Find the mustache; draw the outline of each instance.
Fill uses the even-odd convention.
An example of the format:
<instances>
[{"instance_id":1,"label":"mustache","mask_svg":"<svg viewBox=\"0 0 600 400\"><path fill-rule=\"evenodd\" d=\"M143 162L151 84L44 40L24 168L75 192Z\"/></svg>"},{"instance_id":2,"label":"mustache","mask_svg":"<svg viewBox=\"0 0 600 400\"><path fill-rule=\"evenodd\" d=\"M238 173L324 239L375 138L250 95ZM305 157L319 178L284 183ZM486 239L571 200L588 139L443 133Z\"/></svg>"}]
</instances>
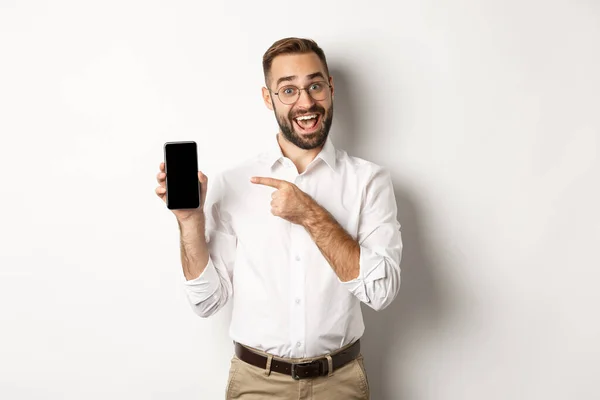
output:
<instances>
[{"instance_id":1,"label":"mustache","mask_svg":"<svg viewBox=\"0 0 600 400\"><path fill-rule=\"evenodd\" d=\"M297 112L292 117L292 112L290 111L289 115L290 119L293 119L297 117L309 114L318 113L322 115L326 114L325 113L325 109L317 104L313 104L310 108L301 112Z\"/></svg>"}]
</instances>

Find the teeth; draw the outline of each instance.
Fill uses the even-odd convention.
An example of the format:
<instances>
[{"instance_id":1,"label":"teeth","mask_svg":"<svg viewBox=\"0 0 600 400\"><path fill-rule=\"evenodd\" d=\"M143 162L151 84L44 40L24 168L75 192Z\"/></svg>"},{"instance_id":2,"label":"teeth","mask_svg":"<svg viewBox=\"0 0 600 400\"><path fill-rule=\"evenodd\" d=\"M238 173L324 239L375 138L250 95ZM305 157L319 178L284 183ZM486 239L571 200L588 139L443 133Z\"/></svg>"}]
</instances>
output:
<instances>
[{"instance_id":1,"label":"teeth","mask_svg":"<svg viewBox=\"0 0 600 400\"><path fill-rule=\"evenodd\" d=\"M306 115L308 116L303 116L295 118L298 120L305 120L317 118L317 115Z\"/></svg>"}]
</instances>

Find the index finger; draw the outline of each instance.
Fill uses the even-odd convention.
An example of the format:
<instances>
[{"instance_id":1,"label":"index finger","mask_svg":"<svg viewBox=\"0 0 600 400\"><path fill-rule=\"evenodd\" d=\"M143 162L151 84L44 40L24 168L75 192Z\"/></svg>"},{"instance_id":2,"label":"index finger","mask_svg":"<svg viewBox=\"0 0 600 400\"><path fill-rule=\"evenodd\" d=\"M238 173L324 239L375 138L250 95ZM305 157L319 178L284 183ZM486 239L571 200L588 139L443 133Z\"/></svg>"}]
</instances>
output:
<instances>
[{"instance_id":1,"label":"index finger","mask_svg":"<svg viewBox=\"0 0 600 400\"><path fill-rule=\"evenodd\" d=\"M268 186L279 189L285 185L286 181L280 180L274 178L264 177L251 177L251 182Z\"/></svg>"}]
</instances>

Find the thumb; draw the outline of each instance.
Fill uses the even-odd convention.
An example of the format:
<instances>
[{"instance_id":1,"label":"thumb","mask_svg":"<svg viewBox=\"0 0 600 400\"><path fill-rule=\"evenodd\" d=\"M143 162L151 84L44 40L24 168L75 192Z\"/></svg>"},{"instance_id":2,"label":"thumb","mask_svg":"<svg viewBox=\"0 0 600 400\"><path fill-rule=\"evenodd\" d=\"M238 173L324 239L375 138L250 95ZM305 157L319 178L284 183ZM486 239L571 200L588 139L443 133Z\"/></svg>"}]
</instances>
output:
<instances>
[{"instance_id":1,"label":"thumb","mask_svg":"<svg viewBox=\"0 0 600 400\"><path fill-rule=\"evenodd\" d=\"M208 177L205 175L200 171L198 171L198 177L199 181L203 184L206 184L208 181Z\"/></svg>"},{"instance_id":2,"label":"thumb","mask_svg":"<svg viewBox=\"0 0 600 400\"><path fill-rule=\"evenodd\" d=\"M198 177L200 189L201 199L201 207L204 205L206 197L208 180L208 177L205 175L200 171L198 171Z\"/></svg>"}]
</instances>

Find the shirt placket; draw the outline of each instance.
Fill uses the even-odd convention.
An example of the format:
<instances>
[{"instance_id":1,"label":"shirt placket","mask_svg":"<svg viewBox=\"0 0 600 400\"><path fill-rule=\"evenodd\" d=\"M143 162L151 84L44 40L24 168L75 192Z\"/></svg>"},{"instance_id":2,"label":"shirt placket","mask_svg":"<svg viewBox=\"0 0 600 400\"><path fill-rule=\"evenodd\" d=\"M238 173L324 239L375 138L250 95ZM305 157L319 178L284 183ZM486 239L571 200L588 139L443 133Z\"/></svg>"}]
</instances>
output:
<instances>
[{"instance_id":1,"label":"shirt placket","mask_svg":"<svg viewBox=\"0 0 600 400\"><path fill-rule=\"evenodd\" d=\"M290 339L292 347L292 357L297 358L305 357L306 351L306 330L305 287L305 272L304 261L305 255L302 249L302 240L304 232L304 227L300 225L292 223L290 227L290 250L289 254L290 260L290 286L291 290L289 295L290 309ZM301 183L304 178L298 174L293 165L290 167L292 171L288 176L290 177L289 181L295 184L302 190Z\"/></svg>"}]
</instances>

